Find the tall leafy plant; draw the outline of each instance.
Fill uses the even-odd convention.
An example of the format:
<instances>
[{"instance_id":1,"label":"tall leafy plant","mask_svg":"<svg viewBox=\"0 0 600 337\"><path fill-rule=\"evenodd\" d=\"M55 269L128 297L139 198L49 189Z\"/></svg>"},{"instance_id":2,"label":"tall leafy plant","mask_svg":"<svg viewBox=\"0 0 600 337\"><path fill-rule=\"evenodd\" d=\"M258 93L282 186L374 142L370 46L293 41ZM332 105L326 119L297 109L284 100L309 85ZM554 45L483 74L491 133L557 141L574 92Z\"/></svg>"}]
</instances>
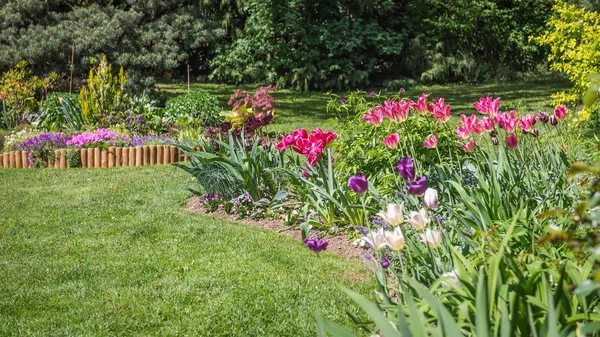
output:
<instances>
[{"instance_id":1,"label":"tall leafy plant","mask_svg":"<svg viewBox=\"0 0 600 337\"><path fill-rule=\"evenodd\" d=\"M89 61L93 66L89 73L87 84L80 90L80 101L83 120L90 125L97 125L108 124L110 117L115 117L120 114L124 113L127 107L128 98L124 90L126 80L122 66L117 76L113 75L112 71L112 67L104 54L99 63L93 58Z\"/></svg>"},{"instance_id":2,"label":"tall leafy plant","mask_svg":"<svg viewBox=\"0 0 600 337\"><path fill-rule=\"evenodd\" d=\"M249 194L253 201L257 201L263 198L275 195L281 187L284 181L278 178L276 169L283 166L283 155L260 144L260 140L256 139L252 142L244 137L237 138L230 134L227 142L216 141L217 148L215 152L210 152L211 146L207 144L202 151L193 151L191 147L183 145L178 145L190 159L191 165L179 163L175 165L191 174L196 179L199 189L190 189L194 194L201 195L208 193L215 193L227 198L232 198L244 193Z\"/></svg>"}]
</instances>

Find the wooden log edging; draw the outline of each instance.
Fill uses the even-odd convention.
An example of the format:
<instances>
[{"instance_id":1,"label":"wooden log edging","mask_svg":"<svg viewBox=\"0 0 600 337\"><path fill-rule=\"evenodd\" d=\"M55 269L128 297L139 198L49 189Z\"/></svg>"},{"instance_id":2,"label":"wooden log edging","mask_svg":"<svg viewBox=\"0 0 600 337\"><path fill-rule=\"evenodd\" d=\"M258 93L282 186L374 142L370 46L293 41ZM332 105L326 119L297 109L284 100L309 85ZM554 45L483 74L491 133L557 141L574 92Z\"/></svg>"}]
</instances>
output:
<instances>
[{"instance_id":1,"label":"wooden log edging","mask_svg":"<svg viewBox=\"0 0 600 337\"><path fill-rule=\"evenodd\" d=\"M50 157L47 162L48 168L62 169L71 168L68 159L71 155L70 153L74 151L80 156L81 168L101 168L124 167L141 166L166 165L178 162L189 162L189 160L178 147L170 145L150 145L148 146L126 147L92 148L70 149L60 149L54 151L54 158ZM0 153L0 169L6 168L30 168L27 151L11 151Z\"/></svg>"}]
</instances>

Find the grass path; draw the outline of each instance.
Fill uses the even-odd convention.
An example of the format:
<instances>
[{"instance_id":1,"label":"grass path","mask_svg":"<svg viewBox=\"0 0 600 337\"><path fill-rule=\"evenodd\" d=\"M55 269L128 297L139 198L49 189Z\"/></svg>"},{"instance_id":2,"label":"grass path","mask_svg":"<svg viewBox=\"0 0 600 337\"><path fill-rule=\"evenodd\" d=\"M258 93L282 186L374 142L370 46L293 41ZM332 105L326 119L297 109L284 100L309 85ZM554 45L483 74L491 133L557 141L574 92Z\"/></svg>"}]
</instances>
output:
<instances>
[{"instance_id":1,"label":"grass path","mask_svg":"<svg viewBox=\"0 0 600 337\"><path fill-rule=\"evenodd\" d=\"M560 80L529 80L511 83L483 84L458 84L406 87L406 97L416 99L422 92L429 93L431 98L445 97L446 103L451 105L454 115L475 113L471 103L478 101L479 97L493 96L502 98L501 108L506 111L514 109L521 113L531 112L536 113L540 110L551 111L551 95L559 91L568 90L571 86L568 81ZM338 117L334 112L328 113L326 107L328 99L326 93L304 92L297 92L286 90L281 90L272 95L281 103L279 110L279 119L273 129L280 132L289 132L300 127L312 129L318 127L325 127L334 128L332 124L326 126L325 122ZM227 109L227 101L237 87L229 85L215 84L193 83L190 89L205 91L217 96L222 108ZM160 84L157 89L169 95L182 94L187 92L187 84ZM256 87L242 87L249 91L253 91ZM391 95L391 91L381 93ZM346 93L341 93L341 97Z\"/></svg>"},{"instance_id":2,"label":"grass path","mask_svg":"<svg viewBox=\"0 0 600 337\"><path fill-rule=\"evenodd\" d=\"M314 336L314 313L319 311L335 321L348 321L344 310L352 304L340 290L342 285L368 294L369 282L348 281L346 277L364 272L359 265L328 253L318 256L304 248L300 242L280 234L186 212L182 207L188 195L185 189L186 178L184 172L172 167L157 166L151 167L92 170L87 169L55 170L0 170L0 336L123 336L127 335L196 336Z\"/></svg>"}]
</instances>

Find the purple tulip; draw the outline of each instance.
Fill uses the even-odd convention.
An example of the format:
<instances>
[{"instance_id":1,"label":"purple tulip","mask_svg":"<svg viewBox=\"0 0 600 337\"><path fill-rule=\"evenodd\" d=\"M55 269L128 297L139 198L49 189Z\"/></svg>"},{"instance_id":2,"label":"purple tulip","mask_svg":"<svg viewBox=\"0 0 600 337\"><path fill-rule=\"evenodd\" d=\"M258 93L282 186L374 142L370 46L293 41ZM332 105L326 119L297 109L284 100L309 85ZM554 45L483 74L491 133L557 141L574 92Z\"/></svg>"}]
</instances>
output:
<instances>
[{"instance_id":1,"label":"purple tulip","mask_svg":"<svg viewBox=\"0 0 600 337\"><path fill-rule=\"evenodd\" d=\"M346 103L346 99L345 98L341 98L343 99L339 99L341 100L339 101L341 104L345 104Z\"/></svg>"},{"instance_id":2,"label":"purple tulip","mask_svg":"<svg viewBox=\"0 0 600 337\"><path fill-rule=\"evenodd\" d=\"M362 172L359 172L359 174L355 176L351 176L348 181L348 187L357 193L362 194L366 192L368 188L368 182L366 178Z\"/></svg>"},{"instance_id":3,"label":"purple tulip","mask_svg":"<svg viewBox=\"0 0 600 337\"><path fill-rule=\"evenodd\" d=\"M368 253L366 253L365 256L366 259L369 260L373 257Z\"/></svg>"},{"instance_id":4,"label":"purple tulip","mask_svg":"<svg viewBox=\"0 0 600 337\"><path fill-rule=\"evenodd\" d=\"M412 181L411 185L407 186L406 188L409 193L418 196L423 196L427 188L426 177L422 176L413 181Z\"/></svg>"},{"instance_id":5,"label":"purple tulip","mask_svg":"<svg viewBox=\"0 0 600 337\"><path fill-rule=\"evenodd\" d=\"M374 91L370 91L369 94L371 96L373 96L377 93Z\"/></svg>"},{"instance_id":6,"label":"purple tulip","mask_svg":"<svg viewBox=\"0 0 600 337\"><path fill-rule=\"evenodd\" d=\"M390 263L388 259L384 256L382 256L381 263L382 267L385 269L389 267Z\"/></svg>"},{"instance_id":7,"label":"purple tulip","mask_svg":"<svg viewBox=\"0 0 600 337\"><path fill-rule=\"evenodd\" d=\"M395 168L401 175L406 181L413 181L415 177L415 173L413 161L412 161L411 157L405 157L398 160L398 164Z\"/></svg>"},{"instance_id":8,"label":"purple tulip","mask_svg":"<svg viewBox=\"0 0 600 337\"><path fill-rule=\"evenodd\" d=\"M304 240L304 244L312 251L316 253L320 252L321 251L326 250L328 243L329 242L325 240L321 240L315 237L316 238L308 238Z\"/></svg>"}]
</instances>

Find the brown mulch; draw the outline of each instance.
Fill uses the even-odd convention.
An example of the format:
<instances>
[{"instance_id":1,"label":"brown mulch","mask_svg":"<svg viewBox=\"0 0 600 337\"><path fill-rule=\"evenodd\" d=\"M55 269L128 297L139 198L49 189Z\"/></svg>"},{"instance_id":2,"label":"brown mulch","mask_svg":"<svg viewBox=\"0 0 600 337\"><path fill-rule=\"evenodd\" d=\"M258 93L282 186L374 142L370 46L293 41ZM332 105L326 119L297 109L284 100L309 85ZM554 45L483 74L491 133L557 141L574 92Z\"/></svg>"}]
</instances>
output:
<instances>
[{"instance_id":1,"label":"brown mulch","mask_svg":"<svg viewBox=\"0 0 600 337\"><path fill-rule=\"evenodd\" d=\"M200 198L196 196L192 196L185 205L185 209L191 212L222 218L235 222L251 226L279 232L282 234L290 236L301 241L301 232L299 228L294 228L289 230L283 225L281 220L274 220L266 219L256 220L248 218L240 219L234 214L227 214L222 208L210 213L200 206ZM326 234L321 238L329 242L326 250L346 258L356 260L364 260L364 256L365 252L362 248L354 246L350 240L347 234L343 234L334 236ZM325 232L311 230L311 237L316 236L320 237Z\"/></svg>"}]
</instances>

